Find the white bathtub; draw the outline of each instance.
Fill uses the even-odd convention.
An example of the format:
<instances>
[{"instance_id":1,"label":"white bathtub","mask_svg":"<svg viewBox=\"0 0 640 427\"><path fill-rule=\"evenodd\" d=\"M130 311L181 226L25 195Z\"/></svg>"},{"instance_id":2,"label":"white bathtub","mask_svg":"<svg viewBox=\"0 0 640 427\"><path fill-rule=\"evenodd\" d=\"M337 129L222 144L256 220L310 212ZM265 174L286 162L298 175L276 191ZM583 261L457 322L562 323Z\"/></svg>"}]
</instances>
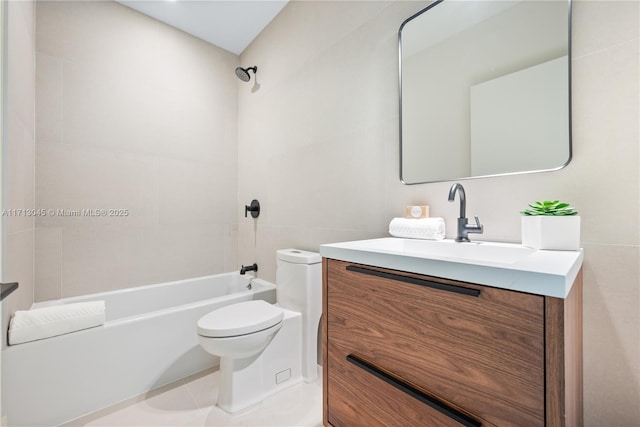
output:
<instances>
[{"instance_id":1,"label":"white bathtub","mask_svg":"<svg viewBox=\"0 0 640 427\"><path fill-rule=\"evenodd\" d=\"M228 273L199 278L34 304L33 308L51 305L97 300L106 300L106 323L102 326L59 336L8 347L2 353L2 408L9 426L54 426L214 366L220 362L199 347L195 323L203 315L223 305L260 298L274 304L276 296L274 284L237 273Z\"/></svg>"}]
</instances>

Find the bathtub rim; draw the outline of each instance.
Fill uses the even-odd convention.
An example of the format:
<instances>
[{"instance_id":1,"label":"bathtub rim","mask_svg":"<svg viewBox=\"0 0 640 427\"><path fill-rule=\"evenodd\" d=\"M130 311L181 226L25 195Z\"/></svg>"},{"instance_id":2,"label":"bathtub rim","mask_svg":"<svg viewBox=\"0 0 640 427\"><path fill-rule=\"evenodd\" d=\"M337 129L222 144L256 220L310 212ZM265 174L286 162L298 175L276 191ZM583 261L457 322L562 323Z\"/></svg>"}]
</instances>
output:
<instances>
[{"instance_id":1,"label":"bathtub rim","mask_svg":"<svg viewBox=\"0 0 640 427\"><path fill-rule=\"evenodd\" d=\"M107 291L103 291L90 294L80 295L42 301L34 302L30 308L31 309L81 302L87 300L94 300L111 295L138 292L145 290L157 289L165 287L174 286L182 283L201 280L223 276L243 276L236 272L226 272L177 280L153 284L142 285ZM249 279L249 283L259 283L275 287L276 285L263 279L250 275L246 275Z\"/></svg>"}]
</instances>

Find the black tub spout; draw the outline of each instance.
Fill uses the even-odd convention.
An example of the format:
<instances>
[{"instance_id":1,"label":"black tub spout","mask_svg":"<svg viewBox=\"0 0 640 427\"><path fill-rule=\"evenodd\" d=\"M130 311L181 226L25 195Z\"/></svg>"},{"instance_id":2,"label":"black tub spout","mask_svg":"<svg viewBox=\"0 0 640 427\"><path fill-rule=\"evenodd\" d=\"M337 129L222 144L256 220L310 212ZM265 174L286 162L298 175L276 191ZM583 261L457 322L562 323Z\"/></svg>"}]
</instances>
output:
<instances>
[{"instance_id":1,"label":"black tub spout","mask_svg":"<svg viewBox=\"0 0 640 427\"><path fill-rule=\"evenodd\" d=\"M240 274L243 275L247 272L250 271L258 271L258 267L256 263L253 264L248 266L241 265Z\"/></svg>"}]
</instances>

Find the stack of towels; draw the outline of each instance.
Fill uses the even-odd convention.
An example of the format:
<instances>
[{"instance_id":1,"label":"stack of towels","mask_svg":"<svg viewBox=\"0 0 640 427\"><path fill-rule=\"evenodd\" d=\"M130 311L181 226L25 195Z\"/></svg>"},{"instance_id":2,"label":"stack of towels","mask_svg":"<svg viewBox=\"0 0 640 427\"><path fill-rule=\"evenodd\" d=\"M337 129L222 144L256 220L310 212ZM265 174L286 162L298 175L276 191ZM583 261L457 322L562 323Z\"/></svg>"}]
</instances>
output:
<instances>
[{"instance_id":1,"label":"stack of towels","mask_svg":"<svg viewBox=\"0 0 640 427\"><path fill-rule=\"evenodd\" d=\"M389 225L389 233L395 237L422 239L433 240L441 240L445 238L446 230L444 218L434 217L432 218L393 218Z\"/></svg>"},{"instance_id":2,"label":"stack of towels","mask_svg":"<svg viewBox=\"0 0 640 427\"><path fill-rule=\"evenodd\" d=\"M17 311L11 319L8 334L8 341L10 345L23 343L55 336L102 325L105 321L105 301L90 301L88 302L58 305L23 311Z\"/></svg>"}]
</instances>

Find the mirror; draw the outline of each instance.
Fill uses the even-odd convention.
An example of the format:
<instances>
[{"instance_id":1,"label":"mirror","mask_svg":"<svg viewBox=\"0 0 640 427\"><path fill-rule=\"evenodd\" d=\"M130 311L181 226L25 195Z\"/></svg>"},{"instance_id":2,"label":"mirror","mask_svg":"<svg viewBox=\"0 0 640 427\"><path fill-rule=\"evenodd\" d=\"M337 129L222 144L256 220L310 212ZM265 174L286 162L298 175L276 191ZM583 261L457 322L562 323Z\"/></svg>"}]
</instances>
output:
<instances>
[{"instance_id":1,"label":"mirror","mask_svg":"<svg viewBox=\"0 0 640 427\"><path fill-rule=\"evenodd\" d=\"M399 30L400 71L400 179L405 185L486 176L555 170L564 167L571 160L570 115L570 0L475 1L439 0L404 21Z\"/></svg>"}]
</instances>

